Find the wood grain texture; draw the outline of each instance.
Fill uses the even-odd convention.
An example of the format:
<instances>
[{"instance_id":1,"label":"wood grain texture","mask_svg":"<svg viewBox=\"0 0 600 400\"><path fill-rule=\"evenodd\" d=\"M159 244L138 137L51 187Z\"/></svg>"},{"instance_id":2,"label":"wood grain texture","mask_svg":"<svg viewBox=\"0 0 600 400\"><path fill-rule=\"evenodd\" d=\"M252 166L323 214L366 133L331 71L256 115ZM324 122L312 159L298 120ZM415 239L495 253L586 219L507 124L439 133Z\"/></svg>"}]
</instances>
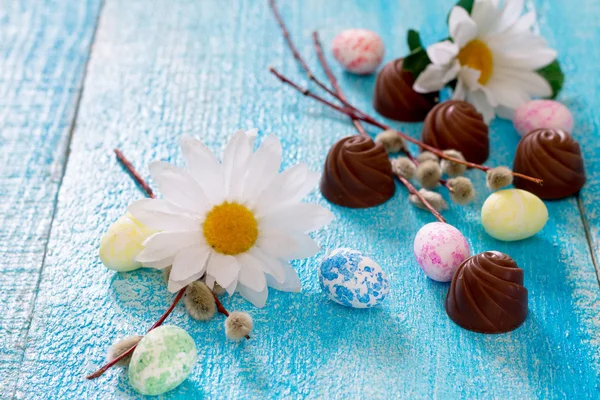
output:
<instances>
[{"instance_id":1,"label":"wood grain texture","mask_svg":"<svg viewBox=\"0 0 600 400\"><path fill-rule=\"evenodd\" d=\"M66 172L60 194L16 398L91 398L118 399L138 397L127 384L127 375L115 369L94 382L82 378L102 363L106 348L117 338L146 330L172 300L156 271L144 270L120 275L104 269L96 255L101 235L131 201L143 196L111 155L113 147L120 147L146 177L148 162L158 159L182 163L177 140L183 133L196 135L217 151L236 128L258 126L263 134L275 131L284 144L285 166L304 160L315 170L321 170L328 148L340 137L354 132L349 122L283 87L266 71L271 64L297 80L307 83L285 46L265 1L159 0L148 7L147 0L106 1L92 55ZM250 310L256 322L252 340L236 344L226 341L221 317L203 324L190 319L180 305L167 322L185 328L197 341L200 361L188 380L165 398L461 398L598 398L599 348L597 334L600 323L598 304L599 289L575 198L548 204L551 220L538 236L518 243L497 242L486 235L479 222L479 210L487 194L482 173L469 171L480 193L474 205L463 208L455 206L444 215L467 236L474 253L493 249L509 253L525 271L525 281L530 293L530 314L524 325L512 333L487 336L464 331L448 319L442 306L448 286L428 280L415 263L411 243L419 227L433 220L428 213L412 208L402 187L386 205L366 210L348 210L328 204L317 191L309 197L334 211L337 220L315 236L326 252L345 245L374 256L391 278L391 294L382 309L350 310L326 300L317 283L318 257L296 263L303 286L303 294L271 293L266 308L257 310L237 296L225 300L228 310ZM421 29L426 44L446 36L444 21L452 1L281 0L281 10L299 47L317 71L317 63L311 47L310 32L318 28L326 45L343 28L360 26L380 32L387 47L386 61L406 53L405 32L409 27ZM495 121L491 129L492 155L489 164L511 164L518 137L508 122ZM352 77L335 68L349 100L370 111L374 77ZM420 124L395 124L416 137Z\"/></svg>"},{"instance_id":2,"label":"wood grain texture","mask_svg":"<svg viewBox=\"0 0 600 400\"><path fill-rule=\"evenodd\" d=\"M575 8L567 3L537 0L539 13L543 20L542 33L560 50L559 55L566 77L566 83L559 99L574 113L575 125L573 135L576 140L580 142L586 167L587 182L580 194L584 210L583 215L587 222L591 237L591 247L596 257L596 261L600 260L600 178L600 142L598 109L600 108L600 86L596 83L597 67L597 60L600 60L600 48L596 45L600 32L600 28L595 17L600 11L600 3L593 0L585 0L578 2Z\"/></svg>"},{"instance_id":3,"label":"wood grain texture","mask_svg":"<svg viewBox=\"0 0 600 400\"><path fill-rule=\"evenodd\" d=\"M60 183L63 174L68 142L90 44L98 14L100 1L63 1L1 0L0 5L0 156L1 160L0 185L0 302L4 310L0 317L0 397L8 398L15 388L26 339Z\"/></svg>"}]
</instances>

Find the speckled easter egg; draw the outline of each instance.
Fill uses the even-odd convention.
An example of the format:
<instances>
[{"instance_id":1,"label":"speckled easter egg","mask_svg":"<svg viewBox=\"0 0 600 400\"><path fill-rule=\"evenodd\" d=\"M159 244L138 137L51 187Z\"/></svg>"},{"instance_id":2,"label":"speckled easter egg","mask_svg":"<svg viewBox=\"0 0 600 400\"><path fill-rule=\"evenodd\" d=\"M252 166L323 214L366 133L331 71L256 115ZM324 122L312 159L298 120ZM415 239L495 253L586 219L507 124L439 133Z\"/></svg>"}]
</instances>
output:
<instances>
[{"instance_id":1,"label":"speckled easter egg","mask_svg":"<svg viewBox=\"0 0 600 400\"><path fill-rule=\"evenodd\" d=\"M481 217L484 228L489 235L499 240L506 241L514 241L524 239L533 236L543 228L548 219L548 211L542 200L530 192L518 189L508 189L492 193L486 200L483 205L481 213Z\"/></svg>"},{"instance_id":2,"label":"speckled easter egg","mask_svg":"<svg viewBox=\"0 0 600 400\"><path fill-rule=\"evenodd\" d=\"M346 248L338 248L324 258L319 269L319 280L321 288L331 300L345 306L355 308L370 308L380 305L386 297L389 291L389 281L386 275L378 264L370 258L365 256L359 251Z\"/></svg>"},{"instance_id":3,"label":"speckled easter egg","mask_svg":"<svg viewBox=\"0 0 600 400\"><path fill-rule=\"evenodd\" d=\"M144 395L159 395L173 389L183 382L191 372L197 360L197 350L194 341L187 332L177 326L163 325L151 331L143 337L134 351L129 366L129 382L136 391Z\"/></svg>"},{"instance_id":4,"label":"speckled easter egg","mask_svg":"<svg viewBox=\"0 0 600 400\"><path fill-rule=\"evenodd\" d=\"M133 259L143 250L142 243L150 236L157 232L148 228L129 213L121 217L111 225L101 239L100 243L99 254L101 260L107 268L119 272L131 271L140 268L141 264Z\"/></svg>"},{"instance_id":5,"label":"speckled easter egg","mask_svg":"<svg viewBox=\"0 0 600 400\"><path fill-rule=\"evenodd\" d=\"M374 32L362 29L350 29L342 32L333 39L332 46L332 51L335 58L342 66L347 71L357 74L369 74L374 72L381 63L384 53L384 46L380 37Z\"/></svg>"},{"instance_id":6,"label":"speckled easter egg","mask_svg":"<svg viewBox=\"0 0 600 400\"><path fill-rule=\"evenodd\" d=\"M417 262L428 277L436 281L445 282L451 281L454 273L458 267L464 260L470 256L470 251L469 246L465 238L458 229L446 223L436 222L424 225L417 233L414 240L414 252Z\"/></svg>"},{"instance_id":7,"label":"speckled easter egg","mask_svg":"<svg viewBox=\"0 0 600 400\"><path fill-rule=\"evenodd\" d=\"M573 128L573 117L570 111L562 104L556 101L550 100L533 100L523 104L515 110L513 121L516 130L522 136L534 130L544 128L549 128L560 129L565 131L571 133Z\"/></svg>"}]
</instances>

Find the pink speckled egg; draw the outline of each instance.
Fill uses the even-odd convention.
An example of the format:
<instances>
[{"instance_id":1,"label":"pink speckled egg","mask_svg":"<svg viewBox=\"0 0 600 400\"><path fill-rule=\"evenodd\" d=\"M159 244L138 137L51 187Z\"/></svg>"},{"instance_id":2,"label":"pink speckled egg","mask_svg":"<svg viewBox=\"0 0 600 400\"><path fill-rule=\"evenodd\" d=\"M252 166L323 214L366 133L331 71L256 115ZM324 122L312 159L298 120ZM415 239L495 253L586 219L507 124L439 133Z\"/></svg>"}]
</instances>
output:
<instances>
[{"instance_id":1,"label":"pink speckled egg","mask_svg":"<svg viewBox=\"0 0 600 400\"><path fill-rule=\"evenodd\" d=\"M470 250L467 242L464 236L454 227L448 224L439 222L433 222L422 227L418 232L414 241L414 252L417 261L427 276L435 281L446 282L451 281L454 273L458 267L464 260L470 256Z\"/></svg>"},{"instance_id":2,"label":"pink speckled egg","mask_svg":"<svg viewBox=\"0 0 600 400\"><path fill-rule=\"evenodd\" d=\"M345 70L357 74L368 74L373 73L380 64L383 58L384 52L384 46L380 37L374 32L362 29L350 29L342 32L333 39L332 46L333 55Z\"/></svg>"},{"instance_id":3,"label":"pink speckled egg","mask_svg":"<svg viewBox=\"0 0 600 400\"><path fill-rule=\"evenodd\" d=\"M534 130L542 128L552 128L564 130L571 133L573 128L573 116L566 106L556 101L550 100L533 100L523 104L515 110L513 121L516 130L522 136Z\"/></svg>"}]
</instances>

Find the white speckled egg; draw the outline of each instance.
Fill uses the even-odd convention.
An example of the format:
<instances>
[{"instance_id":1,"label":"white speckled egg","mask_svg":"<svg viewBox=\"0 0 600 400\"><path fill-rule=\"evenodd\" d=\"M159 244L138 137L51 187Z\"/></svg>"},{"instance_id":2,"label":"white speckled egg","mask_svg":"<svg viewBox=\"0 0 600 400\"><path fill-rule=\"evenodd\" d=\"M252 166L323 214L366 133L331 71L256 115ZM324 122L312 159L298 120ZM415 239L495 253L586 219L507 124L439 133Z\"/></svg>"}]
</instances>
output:
<instances>
[{"instance_id":1,"label":"white speckled egg","mask_svg":"<svg viewBox=\"0 0 600 400\"><path fill-rule=\"evenodd\" d=\"M357 74L369 74L374 72L381 63L384 55L384 46L380 37L374 32L362 29L350 29L342 32L333 39L332 46L332 51L335 58L342 66L347 71Z\"/></svg>"},{"instance_id":2,"label":"white speckled egg","mask_svg":"<svg viewBox=\"0 0 600 400\"><path fill-rule=\"evenodd\" d=\"M564 130L571 133L573 128L573 116L566 106L556 101L550 100L533 100L523 104L515 110L513 120L514 126L518 133L522 136L534 130L542 128L552 128Z\"/></svg>"},{"instance_id":3,"label":"white speckled egg","mask_svg":"<svg viewBox=\"0 0 600 400\"><path fill-rule=\"evenodd\" d=\"M101 239L99 253L102 263L109 269L119 272L131 271L140 268L141 264L133 259L141 252L143 248L142 243L150 236L157 232L148 228L129 213L121 217L111 225Z\"/></svg>"},{"instance_id":4,"label":"white speckled egg","mask_svg":"<svg viewBox=\"0 0 600 400\"><path fill-rule=\"evenodd\" d=\"M451 281L454 273L458 267L464 260L470 256L470 251L469 246L465 238L458 229L446 223L434 222L425 225L418 231L414 240L414 252L417 262L428 277L436 281L445 282Z\"/></svg>"},{"instance_id":5,"label":"white speckled egg","mask_svg":"<svg viewBox=\"0 0 600 400\"><path fill-rule=\"evenodd\" d=\"M325 257L322 261L319 271L319 281L322 289L330 299L339 304L354 308L370 308L380 305L386 297L389 291L389 282L386 275L377 263L357 250L345 248L338 248Z\"/></svg>"},{"instance_id":6,"label":"white speckled egg","mask_svg":"<svg viewBox=\"0 0 600 400\"><path fill-rule=\"evenodd\" d=\"M481 217L484 228L489 235L499 240L506 241L512 241L521 240L533 236L544 227L548 219L548 211L542 200L530 192L518 189L508 189L493 193L487 198L483 205L481 213Z\"/></svg>"},{"instance_id":7,"label":"white speckled egg","mask_svg":"<svg viewBox=\"0 0 600 400\"><path fill-rule=\"evenodd\" d=\"M194 341L188 333L179 327L168 325L163 325L146 334L138 344L133 353L129 366L129 382L136 391L144 395L159 395L173 389L183 382L191 372L197 360L198 355Z\"/></svg>"}]
</instances>

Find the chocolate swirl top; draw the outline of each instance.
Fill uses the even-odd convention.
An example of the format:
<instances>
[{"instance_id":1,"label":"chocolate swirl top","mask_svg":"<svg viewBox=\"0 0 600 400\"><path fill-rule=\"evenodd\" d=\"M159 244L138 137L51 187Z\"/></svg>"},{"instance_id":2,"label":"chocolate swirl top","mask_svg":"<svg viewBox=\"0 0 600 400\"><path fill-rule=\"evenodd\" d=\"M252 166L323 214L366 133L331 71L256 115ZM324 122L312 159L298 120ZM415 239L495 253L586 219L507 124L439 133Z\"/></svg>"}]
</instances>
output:
<instances>
[{"instance_id":1,"label":"chocolate swirl top","mask_svg":"<svg viewBox=\"0 0 600 400\"><path fill-rule=\"evenodd\" d=\"M517 148L513 169L516 172L544 180L542 185L515 177L514 182L515 187L526 190L544 199L557 199L569 196L579 191L583 186L586 180L583 161L579 144L574 140L570 134L562 130L545 128L532 131L521 139Z\"/></svg>"},{"instance_id":2,"label":"chocolate swirl top","mask_svg":"<svg viewBox=\"0 0 600 400\"><path fill-rule=\"evenodd\" d=\"M330 201L338 205L353 208L363 208L372 207L383 203L392 197L395 191L395 185L387 152L381 144L376 144L372 139L358 135L343 138L334 144L327 156L320 185L321 193Z\"/></svg>"},{"instance_id":3,"label":"chocolate swirl top","mask_svg":"<svg viewBox=\"0 0 600 400\"><path fill-rule=\"evenodd\" d=\"M467 160L474 163L481 164L487 160L489 153L488 127L480 113L468 102L456 100L449 100L439 104L430 111L425 120L422 132L422 142L442 150L453 149L460 151Z\"/></svg>"},{"instance_id":4,"label":"chocolate swirl top","mask_svg":"<svg viewBox=\"0 0 600 400\"><path fill-rule=\"evenodd\" d=\"M458 268L453 277L451 285L446 298L446 310L449 317L456 323L462 327L469 330L482 333L502 333L512 331L521 325L526 320L528 309L528 291L523 285L524 271L516 265L515 261L507 255L496 251L490 251L475 255L465 260Z\"/></svg>"},{"instance_id":5,"label":"chocolate swirl top","mask_svg":"<svg viewBox=\"0 0 600 400\"><path fill-rule=\"evenodd\" d=\"M421 94L414 91L412 87L415 81L411 72L402 69L403 59L397 59L386 64L377 75L373 103L375 110L384 116L395 120L409 122L419 122L424 120L427 114L435 105L438 101L439 97L439 92L425 94Z\"/></svg>"}]
</instances>

